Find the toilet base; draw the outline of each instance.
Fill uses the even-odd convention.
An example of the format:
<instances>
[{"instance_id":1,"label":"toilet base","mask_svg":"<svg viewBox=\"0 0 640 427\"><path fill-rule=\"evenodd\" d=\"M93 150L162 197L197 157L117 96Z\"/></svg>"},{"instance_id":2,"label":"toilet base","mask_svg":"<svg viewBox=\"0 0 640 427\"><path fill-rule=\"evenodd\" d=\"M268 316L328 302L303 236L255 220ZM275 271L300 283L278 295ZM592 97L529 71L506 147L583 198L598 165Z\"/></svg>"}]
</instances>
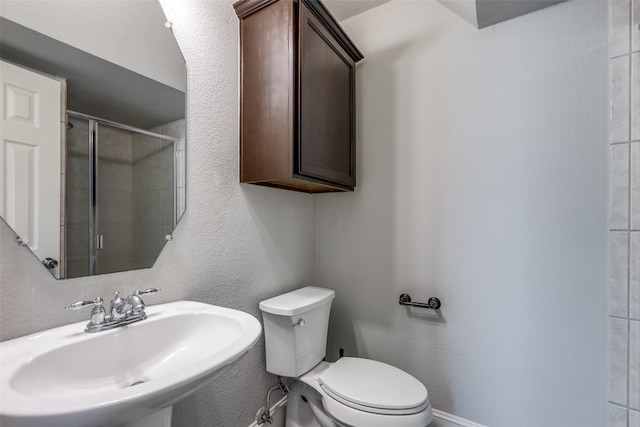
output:
<instances>
[{"instance_id":1,"label":"toilet base","mask_svg":"<svg viewBox=\"0 0 640 427\"><path fill-rule=\"evenodd\" d=\"M286 416L285 427L336 427L340 425L323 413L322 406L322 398L318 392L311 387L297 380L294 380L289 387L290 390L287 396Z\"/></svg>"}]
</instances>

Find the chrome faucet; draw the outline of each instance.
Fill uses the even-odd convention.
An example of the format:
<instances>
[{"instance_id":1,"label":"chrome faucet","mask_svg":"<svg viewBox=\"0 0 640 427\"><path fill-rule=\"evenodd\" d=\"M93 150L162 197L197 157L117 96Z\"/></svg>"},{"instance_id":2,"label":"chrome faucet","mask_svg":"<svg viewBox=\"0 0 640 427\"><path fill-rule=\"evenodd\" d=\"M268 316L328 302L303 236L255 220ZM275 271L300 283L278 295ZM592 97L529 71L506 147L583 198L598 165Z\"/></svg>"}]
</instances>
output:
<instances>
[{"instance_id":1,"label":"chrome faucet","mask_svg":"<svg viewBox=\"0 0 640 427\"><path fill-rule=\"evenodd\" d=\"M129 317L144 315L145 305L140 295L152 294L157 292L160 290L153 288L143 291L137 290L130 296L123 300L119 295L119 291L114 291L114 298L110 304L110 318L113 320L117 320Z\"/></svg>"},{"instance_id":2,"label":"chrome faucet","mask_svg":"<svg viewBox=\"0 0 640 427\"><path fill-rule=\"evenodd\" d=\"M89 307L93 307L91 313L91 318L85 329L85 332L97 332L107 330L126 325L142 320L146 319L145 306L144 302L140 296L158 293L161 289L151 288L143 291L137 290L131 295L124 299L119 296L119 291L114 291L114 297L111 301L110 306L110 314L106 315L105 309L103 305L103 299L98 297L92 301L80 301L66 306L65 309L70 309L74 310Z\"/></svg>"}]
</instances>

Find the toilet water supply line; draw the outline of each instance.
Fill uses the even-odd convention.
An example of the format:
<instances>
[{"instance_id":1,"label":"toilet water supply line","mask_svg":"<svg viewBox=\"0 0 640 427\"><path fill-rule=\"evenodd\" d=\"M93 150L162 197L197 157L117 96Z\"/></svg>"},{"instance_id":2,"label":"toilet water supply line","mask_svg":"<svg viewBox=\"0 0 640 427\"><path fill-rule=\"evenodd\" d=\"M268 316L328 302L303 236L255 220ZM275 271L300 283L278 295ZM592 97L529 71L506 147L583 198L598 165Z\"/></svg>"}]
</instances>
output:
<instances>
[{"instance_id":1,"label":"toilet water supply line","mask_svg":"<svg viewBox=\"0 0 640 427\"><path fill-rule=\"evenodd\" d=\"M285 394L289 394L289 389L287 385L282 381L282 376L277 376L277 381L278 385L270 389L267 394L266 401L266 406L259 409L256 415L256 423L259 425L266 423L273 424L273 417L270 412L271 404L270 406L271 395L273 391L280 390Z\"/></svg>"}]
</instances>

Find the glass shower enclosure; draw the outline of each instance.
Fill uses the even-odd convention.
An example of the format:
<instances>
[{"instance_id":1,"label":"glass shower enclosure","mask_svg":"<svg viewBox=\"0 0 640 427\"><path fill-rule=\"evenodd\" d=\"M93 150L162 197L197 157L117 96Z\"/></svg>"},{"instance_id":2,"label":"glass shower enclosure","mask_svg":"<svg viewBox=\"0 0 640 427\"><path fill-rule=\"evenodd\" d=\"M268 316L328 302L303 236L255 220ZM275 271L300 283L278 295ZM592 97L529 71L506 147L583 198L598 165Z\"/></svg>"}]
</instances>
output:
<instances>
[{"instance_id":1,"label":"glass shower enclosure","mask_svg":"<svg viewBox=\"0 0 640 427\"><path fill-rule=\"evenodd\" d=\"M69 278L151 267L169 238L178 220L178 213L182 211L178 198L179 186L176 159L179 155L181 138L172 136L171 126L176 127L174 134L180 135L182 131L182 121L163 125L162 133L139 129L79 113L68 111L65 222L66 277Z\"/></svg>"}]
</instances>

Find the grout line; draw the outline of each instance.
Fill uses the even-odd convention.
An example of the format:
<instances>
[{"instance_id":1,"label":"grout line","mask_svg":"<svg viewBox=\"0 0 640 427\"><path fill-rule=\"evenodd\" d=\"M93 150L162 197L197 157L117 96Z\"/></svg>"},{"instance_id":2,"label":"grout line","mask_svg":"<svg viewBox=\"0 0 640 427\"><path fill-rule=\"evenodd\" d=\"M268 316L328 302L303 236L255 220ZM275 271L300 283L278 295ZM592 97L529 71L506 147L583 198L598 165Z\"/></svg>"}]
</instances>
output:
<instances>
[{"instance_id":1,"label":"grout line","mask_svg":"<svg viewBox=\"0 0 640 427\"><path fill-rule=\"evenodd\" d=\"M629 422L628 408L630 407L631 377L631 336L629 319L631 311L631 285L630 281L631 271L631 234L630 236L632 207L631 204L631 185L632 181L631 172L631 145L629 142L628 149L628 194L628 198L627 202L628 206L627 231L627 317L626 321L627 327L627 374L626 383L627 387L626 400L626 406L627 410L626 417L627 426ZM632 56L633 46L633 5L636 0L629 0L629 50L628 101L628 138L631 142L633 133L633 115L632 111L633 107L633 60Z\"/></svg>"},{"instance_id":2,"label":"grout line","mask_svg":"<svg viewBox=\"0 0 640 427\"><path fill-rule=\"evenodd\" d=\"M608 315L609 318L612 318L620 320L636 320L638 319L634 319L627 317L620 316L614 315ZM639 318L638 320L640 320Z\"/></svg>"},{"instance_id":3,"label":"grout line","mask_svg":"<svg viewBox=\"0 0 640 427\"><path fill-rule=\"evenodd\" d=\"M618 403L612 401L608 401L609 404L620 408L623 409L629 409L624 406Z\"/></svg>"},{"instance_id":4,"label":"grout line","mask_svg":"<svg viewBox=\"0 0 640 427\"><path fill-rule=\"evenodd\" d=\"M625 54L622 54L610 57L610 60L618 59L626 55L628 55L628 53L623 53Z\"/></svg>"}]
</instances>

